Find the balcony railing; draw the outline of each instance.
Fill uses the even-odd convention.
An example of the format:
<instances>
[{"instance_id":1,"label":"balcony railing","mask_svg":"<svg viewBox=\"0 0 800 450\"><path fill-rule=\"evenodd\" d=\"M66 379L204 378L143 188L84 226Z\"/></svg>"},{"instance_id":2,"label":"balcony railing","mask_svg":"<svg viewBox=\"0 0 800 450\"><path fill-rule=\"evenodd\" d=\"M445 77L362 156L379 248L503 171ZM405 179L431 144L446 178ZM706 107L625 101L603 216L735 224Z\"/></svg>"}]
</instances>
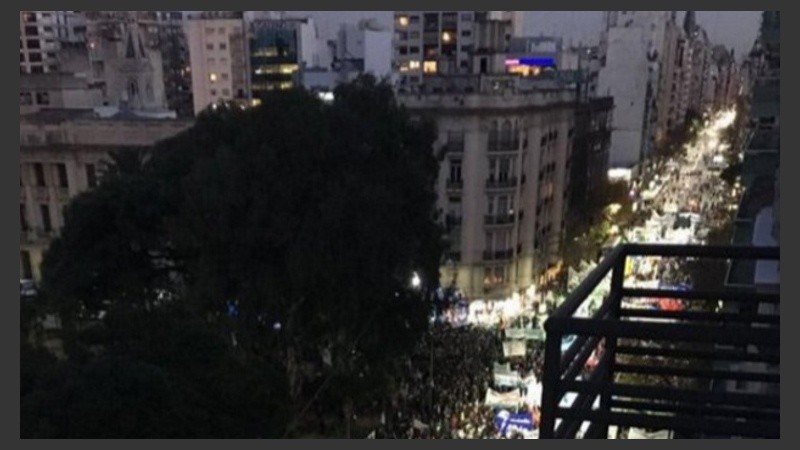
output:
<instances>
[{"instance_id":1,"label":"balcony railing","mask_svg":"<svg viewBox=\"0 0 800 450\"><path fill-rule=\"evenodd\" d=\"M513 214L503 214L499 215L485 215L485 225L506 225L513 224L516 216Z\"/></svg>"},{"instance_id":2,"label":"balcony railing","mask_svg":"<svg viewBox=\"0 0 800 450\"><path fill-rule=\"evenodd\" d=\"M515 151L519 149L520 145L520 139L518 138L507 140L496 138L497 139L489 138L488 149L491 152L505 152Z\"/></svg>"},{"instance_id":3,"label":"balcony railing","mask_svg":"<svg viewBox=\"0 0 800 450\"><path fill-rule=\"evenodd\" d=\"M514 249L508 249L507 250L489 251L483 251L483 259L486 261L495 261L512 259L514 254Z\"/></svg>"},{"instance_id":4,"label":"balcony railing","mask_svg":"<svg viewBox=\"0 0 800 450\"><path fill-rule=\"evenodd\" d=\"M463 187L463 180L450 180L448 179L446 183L446 188L449 190L461 190Z\"/></svg>"},{"instance_id":5,"label":"balcony railing","mask_svg":"<svg viewBox=\"0 0 800 450\"><path fill-rule=\"evenodd\" d=\"M545 325L547 334L544 369L540 438L575 438L580 432L584 438L607 438L610 426L673 431L675 437L780 437L780 315L758 312L758 304L780 304L778 289L754 288L719 288L714 291L647 289L625 286L625 274L627 258L636 256L723 260L779 260L779 248L680 246L658 245L624 245L613 250L550 316ZM679 300L682 307L657 310L636 308L631 300L642 298ZM594 313L586 313L583 307L595 289L609 275L611 288ZM726 382L747 383L758 388L742 392L725 387ZM730 312L728 305L757 306L753 311ZM566 393L576 393L571 402L562 401ZM565 338L575 340L563 348Z\"/></svg>"},{"instance_id":6,"label":"balcony railing","mask_svg":"<svg viewBox=\"0 0 800 450\"><path fill-rule=\"evenodd\" d=\"M518 184L518 179L515 177L510 177L503 179L491 179L487 180L486 185L487 189L504 189L515 188Z\"/></svg>"}]
</instances>

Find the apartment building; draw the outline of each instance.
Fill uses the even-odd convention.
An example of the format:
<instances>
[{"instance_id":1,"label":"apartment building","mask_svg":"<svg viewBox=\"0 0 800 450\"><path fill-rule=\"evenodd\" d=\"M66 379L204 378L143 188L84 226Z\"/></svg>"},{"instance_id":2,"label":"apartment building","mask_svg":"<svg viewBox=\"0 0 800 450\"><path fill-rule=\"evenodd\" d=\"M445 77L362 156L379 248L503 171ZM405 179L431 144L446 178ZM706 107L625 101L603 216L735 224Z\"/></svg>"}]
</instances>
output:
<instances>
[{"instance_id":1,"label":"apartment building","mask_svg":"<svg viewBox=\"0 0 800 450\"><path fill-rule=\"evenodd\" d=\"M244 105L250 98L247 75L248 71L246 29L241 13L232 13L228 14L208 12L200 15L189 17L184 24L190 59L191 85L193 98L194 112L196 114L219 102L235 101Z\"/></svg>"},{"instance_id":2,"label":"apartment building","mask_svg":"<svg viewBox=\"0 0 800 450\"><path fill-rule=\"evenodd\" d=\"M439 131L436 151L442 165L437 188L450 246L442 272L442 284L455 284L472 298L503 298L546 280L547 274L559 261L559 248L564 229L564 213L567 203L569 155L574 131L575 109L575 92L571 90L510 75L470 75L459 77L430 78L428 93L400 93L399 100L413 113L435 117Z\"/></svg>"},{"instance_id":3,"label":"apartment building","mask_svg":"<svg viewBox=\"0 0 800 450\"><path fill-rule=\"evenodd\" d=\"M40 266L44 255L50 243L64 224L63 210L72 198L97 185L102 176L109 152L116 148L149 146L160 140L173 136L191 126L191 121L151 119L124 112L110 113L106 111L49 109L20 117L20 279L37 279L41 278Z\"/></svg>"},{"instance_id":4,"label":"apartment building","mask_svg":"<svg viewBox=\"0 0 800 450\"><path fill-rule=\"evenodd\" d=\"M58 53L60 48L59 41L57 11L19 11L20 35L20 73L30 73L37 74L57 72L59 70Z\"/></svg>"},{"instance_id":5,"label":"apartment building","mask_svg":"<svg viewBox=\"0 0 800 450\"><path fill-rule=\"evenodd\" d=\"M608 11L605 15L605 23L599 47L601 68L598 77L597 94L615 98L615 107L610 160L610 167L630 168L637 165L652 149L656 138L659 104L659 91L662 81L662 57L665 53L665 35L671 14L666 11Z\"/></svg>"},{"instance_id":6,"label":"apartment building","mask_svg":"<svg viewBox=\"0 0 800 450\"><path fill-rule=\"evenodd\" d=\"M490 73L490 62L485 58L474 60L473 55L483 52L494 52L496 46L501 45L507 46L511 38L523 34L524 18L523 11L394 11L394 28L395 32L393 58L399 86L413 86L421 84L425 77L441 75L452 75L476 73ZM477 24L483 24L483 28L477 28Z\"/></svg>"}]
</instances>

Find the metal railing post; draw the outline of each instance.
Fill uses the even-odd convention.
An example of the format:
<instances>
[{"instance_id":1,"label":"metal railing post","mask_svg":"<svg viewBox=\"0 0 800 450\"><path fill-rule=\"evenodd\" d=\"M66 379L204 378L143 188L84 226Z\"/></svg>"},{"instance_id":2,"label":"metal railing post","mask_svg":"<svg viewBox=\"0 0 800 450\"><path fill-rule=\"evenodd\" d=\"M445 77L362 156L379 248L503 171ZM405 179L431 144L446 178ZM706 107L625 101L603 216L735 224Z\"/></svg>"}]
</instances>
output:
<instances>
[{"instance_id":1,"label":"metal railing post","mask_svg":"<svg viewBox=\"0 0 800 450\"><path fill-rule=\"evenodd\" d=\"M606 335L604 342L604 352L607 352L607 357L608 365L602 381L603 385L601 393L600 404L600 409L607 413L611 413L611 408L612 390L614 382L616 358L616 350L618 342L618 337L611 338ZM611 303L608 313L608 320L616 321L620 320L621 307L625 268L628 256L626 251L623 251L613 266L611 285L609 294ZM601 435L605 438L607 437L610 424L606 422L601 424Z\"/></svg>"},{"instance_id":2,"label":"metal railing post","mask_svg":"<svg viewBox=\"0 0 800 450\"><path fill-rule=\"evenodd\" d=\"M553 439L555 430L556 411L558 407L560 395L561 357L561 348L562 330L553 323L553 319L549 319L545 324L546 335L544 367L543 367L541 419L539 427L540 429L539 435L540 439Z\"/></svg>"}]
</instances>

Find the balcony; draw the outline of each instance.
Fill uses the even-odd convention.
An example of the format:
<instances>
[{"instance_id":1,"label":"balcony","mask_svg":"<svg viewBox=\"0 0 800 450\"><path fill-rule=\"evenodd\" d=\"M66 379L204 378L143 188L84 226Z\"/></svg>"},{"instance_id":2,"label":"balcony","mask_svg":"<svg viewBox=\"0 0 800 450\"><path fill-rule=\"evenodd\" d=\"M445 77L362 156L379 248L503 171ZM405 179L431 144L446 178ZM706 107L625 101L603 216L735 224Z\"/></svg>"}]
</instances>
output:
<instances>
[{"instance_id":1,"label":"balcony","mask_svg":"<svg viewBox=\"0 0 800 450\"><path fill-rule=\"evenodd\" d=\"M607 438L610 426L672 431L674 436L684 438L733 437L780 438L780 315L762 313L758 305L780 305L778 289L719 288L715 291L647 289L625 286L625 274L627 258L641 256L691 259L744 260L780 260L779 248L642 245L624 245L614 249L550 316L545 325L547 334L544 369L540 438ZM654 309L635 308L635 300L648 299L672 299L683 307ZM591 295L610 276L610 288L594 312L583 309ZM757 306L748 313L730 313L728 306L733 304ZM562 401L567 393L574 393L571 401ZM750 388L740 392L739 382ZM563 348L565 337L573 342ZM726 384L736 382L736 391Z\"/></svg>"},{"instance_id":2,"label":"balcony","mask_svg":"<svg viewBox=\"0 0 800 450\"><path fill-rule=\"evenodd\" d=\"M483 251L483 261L499 261L512 259L514 254L514 249L507 249L509 250L487 251Z\"/></svg>"},{"instance_id":3,"label":"balcony","mask_svg":"<svg viewBox=\"0 0 800 450\"><path fill-rule=\"evenodd\" d=\"M484 221L485 225L509 225L514 223L515 219L515 214L503 214L499 215L486 215Z\"/></svg>"},{"instance_id":4,"label":"balcony","mask_svg":"<svg viewBox=\"0 0 800 450\"><path fill-rule=\"evenodd\" d=\"M448 191L459 191L463 189L463 180L449 180L449 178L446 182L446 187Z\"/></svg>"},{"instance_id":5,"label":"balcony","mask_svg":"<svg viewBox=\"0 0 800 450\"><path fill-rule=\"evenodd\" d=\"M520 142L519 138L512 139L508 140L489 138L488 150L491 152L512 152L517 151L520 147Z\"/></svg>"},{"instance_id":6,"label":"balcony","mask_svg":"<svg viewBox=\"0 0 800 450\"><path fill-rule=\"evenodd\" d=\"M518 184L518 179L515 177L508 177L510 178L498 179L491 179L487 180L486 184L486 188L492 190L496 190L509 189L516 188Z\"/></svg>"}]
</instances>

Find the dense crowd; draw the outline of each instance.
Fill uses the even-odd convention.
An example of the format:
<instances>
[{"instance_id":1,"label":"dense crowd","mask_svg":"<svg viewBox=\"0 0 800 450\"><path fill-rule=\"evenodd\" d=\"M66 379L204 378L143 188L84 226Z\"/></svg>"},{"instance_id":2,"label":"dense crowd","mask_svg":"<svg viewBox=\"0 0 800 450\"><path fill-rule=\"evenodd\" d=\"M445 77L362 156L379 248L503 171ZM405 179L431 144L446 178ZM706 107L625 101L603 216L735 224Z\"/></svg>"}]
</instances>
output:
<instances>
[{"instance_id":1,"label":"dense crowd","mask_svg":"<svg viewBox=\"0 0 800 450\"><path fill-rule=\"evenodd\" d=\"M508 361L503 356L503 331L500 327L485 328L469 326L455 327L445 324L436 324L422 342L414 358L407 362L406 380L401 387L401 392L392 405L391 412L382 419L383 427L372 435L377 438L400 439L493 439L522 438L520 433L501 434L495 425L496 410L483 404L487 390L496 388L493 384L493 369L495 363L506 362L522 377L534 374L541 378L543 351L541 346L530 345L526 357Z\"/></svg>"}]
</instances>

